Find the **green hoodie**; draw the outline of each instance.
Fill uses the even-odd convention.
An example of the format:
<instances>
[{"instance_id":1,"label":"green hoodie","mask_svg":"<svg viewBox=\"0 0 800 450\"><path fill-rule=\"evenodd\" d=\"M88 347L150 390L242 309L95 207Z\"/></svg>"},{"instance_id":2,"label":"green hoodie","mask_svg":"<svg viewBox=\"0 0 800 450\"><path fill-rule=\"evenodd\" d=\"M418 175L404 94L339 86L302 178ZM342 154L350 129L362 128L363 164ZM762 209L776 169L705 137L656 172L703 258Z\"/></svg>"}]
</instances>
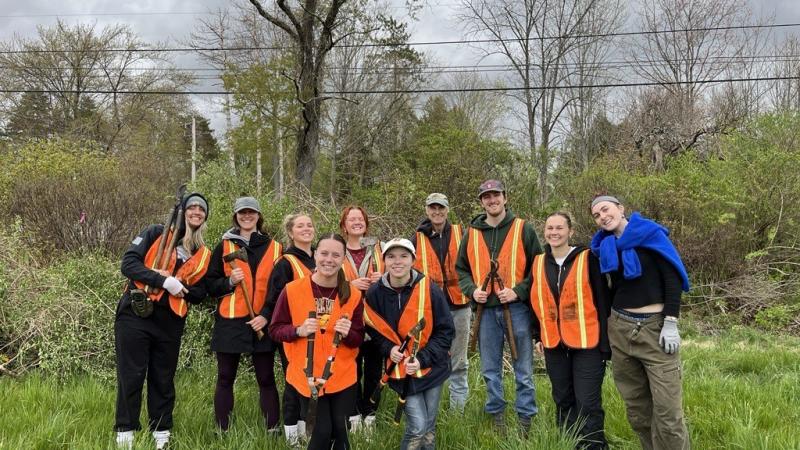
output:
<instances>
[{"instance_id":1,"label":"green hoodie","mask_svg":"<svg viewBox=\"0 0 800 450\"><path fill-rule=\"evenodd\" d=\"M482 213L471 220L470 227L480 230L491 255L498 255L516 216L506 207L506 216L496 228L486 224L487 213ZM531 279L530 278L531 266L535 255L542 253L542 249L535 231L530 223L526 221L522 230L523 246L526 257L525 278L512 288L521 301L528 304ZM463 294L472 299L472 295L478 286L474 283L470 265L467 254L467 241L462 241L455 266L459 277L459 286ZM496 293L492 292L487 299L486 307L495 307L501 305Z\"/></svg>"}]
</instances>

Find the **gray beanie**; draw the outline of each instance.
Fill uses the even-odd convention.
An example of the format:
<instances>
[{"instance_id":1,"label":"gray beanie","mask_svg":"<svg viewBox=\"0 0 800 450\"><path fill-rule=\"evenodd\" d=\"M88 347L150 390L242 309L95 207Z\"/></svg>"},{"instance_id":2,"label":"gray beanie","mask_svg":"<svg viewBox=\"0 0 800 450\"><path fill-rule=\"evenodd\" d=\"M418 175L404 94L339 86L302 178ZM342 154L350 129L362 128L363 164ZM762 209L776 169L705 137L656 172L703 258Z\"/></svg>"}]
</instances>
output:
<instances>
[{"instance_id":1,"label":"gray beanie","mask_svg":"<svg viewBox=\"0 0 800 450\"><path fill-rule=\"evenodd\" d=\"M184 210L190 207L195 205L199 205L207 214L208 212L208 206L207 202L203 196L197 193L191 193L186 199L184 203Z\"/></svg>"}]
</instances>

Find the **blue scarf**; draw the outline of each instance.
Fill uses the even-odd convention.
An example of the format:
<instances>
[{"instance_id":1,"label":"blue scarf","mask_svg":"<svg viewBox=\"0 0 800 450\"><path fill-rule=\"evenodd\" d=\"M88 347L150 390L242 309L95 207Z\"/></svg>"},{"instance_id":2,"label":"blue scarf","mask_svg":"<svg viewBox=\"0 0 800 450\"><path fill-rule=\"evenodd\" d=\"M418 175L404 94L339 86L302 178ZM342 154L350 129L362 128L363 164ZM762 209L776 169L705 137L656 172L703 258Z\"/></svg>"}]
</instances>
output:
<instances>
[{"instance_id":1,"label":"blue scarf","mask_svg":"<svg viewBox=\"0 0 800 450\"><path fill-rule=\"evenodd\" d=\"M625 279L634 279L640 277L642 273L640 261L634 249L640 247L655 251L672 264L681 276L683 291L688 292L690 288L690 284L686 270L677 251L668 236L669 232L665 227L634 212L622 234L618 239L613 233L601 229L593 236L590 246L593 253L599 257L601 272L605 274L619 269L619 257L617 253L621 253L624 268L623 275Z\"/></svg>"}]
</instances>

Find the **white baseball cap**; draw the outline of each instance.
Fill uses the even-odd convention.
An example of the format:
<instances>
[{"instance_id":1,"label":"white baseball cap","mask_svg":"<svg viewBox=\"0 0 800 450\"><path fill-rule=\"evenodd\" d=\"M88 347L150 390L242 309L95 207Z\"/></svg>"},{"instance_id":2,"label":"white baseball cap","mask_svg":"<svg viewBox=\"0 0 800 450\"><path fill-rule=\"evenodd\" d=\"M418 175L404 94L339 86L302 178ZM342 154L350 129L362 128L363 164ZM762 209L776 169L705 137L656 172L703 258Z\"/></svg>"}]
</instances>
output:
<instances>
[{"instance_id":1,"label":"white baseball cap","mask_svg":"<svg viewBox=\"0 0 800 450\"><path fill-rule=\"evenodd\" d=\"M399 247L403 248L407 250L411 253L414 258L416 258L415 248L411 241L407 239L403 238L394 238L382 244L382 255L384 259L389 250L393 248Z\"/></svg>"}]
</instances>

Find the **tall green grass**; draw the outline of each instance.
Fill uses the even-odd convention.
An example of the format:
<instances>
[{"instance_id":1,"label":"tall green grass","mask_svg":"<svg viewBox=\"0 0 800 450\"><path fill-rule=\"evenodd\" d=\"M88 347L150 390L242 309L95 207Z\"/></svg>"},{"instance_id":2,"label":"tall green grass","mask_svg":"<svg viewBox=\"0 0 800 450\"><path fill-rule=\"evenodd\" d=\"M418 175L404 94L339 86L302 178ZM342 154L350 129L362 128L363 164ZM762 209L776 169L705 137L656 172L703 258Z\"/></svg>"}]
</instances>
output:
<instances>
[{"instance_id":1,"label":"tall green grass","mask_svg":"<svg viewBox=\"0 0 800 450\"><path fill-rule=\"evenodd\" d=\"M747 329L736 329L716 337L688 336L683 350L684 374L684 407L694 449L800 449L800 436L797 432L800 416L800 339L782 336L765 336ZM115 386L110 382L76 375L64 383L38 373L19 380L0 378L0 449L105 449L114 447L113 425ZM215 374L212 364L179 373L177 380L177 399L172 449L284 449L282 437L266 432L257 404L258 394L252 372L243 368L236 385L235 414L230 432L220 436L213 425L212 400ZM540 410L527 440L522 439L514 426L512 376L506 376L508 433L501 435L492 430L489 419L482 411L485 394L476 359L472 358L470 373L471 392L466 410L461 414L449 410L446 390L442 400L437 432L437 447L445 449L573 449L576 441L556 430L549 381L540 369L536 374L537 399ZM604 386L607 438L614 449L637 449L639 445L626 420L623 404L616 390L609 369ZM382 402L376 433L369 439L360 434L350 435L355 449L389 449L398 447L403 429L392 424L391 418L397 397L387 390ZM153 448L153 443L148 433L137 433L136 448Z\"/></svg>"}]
</instances>

